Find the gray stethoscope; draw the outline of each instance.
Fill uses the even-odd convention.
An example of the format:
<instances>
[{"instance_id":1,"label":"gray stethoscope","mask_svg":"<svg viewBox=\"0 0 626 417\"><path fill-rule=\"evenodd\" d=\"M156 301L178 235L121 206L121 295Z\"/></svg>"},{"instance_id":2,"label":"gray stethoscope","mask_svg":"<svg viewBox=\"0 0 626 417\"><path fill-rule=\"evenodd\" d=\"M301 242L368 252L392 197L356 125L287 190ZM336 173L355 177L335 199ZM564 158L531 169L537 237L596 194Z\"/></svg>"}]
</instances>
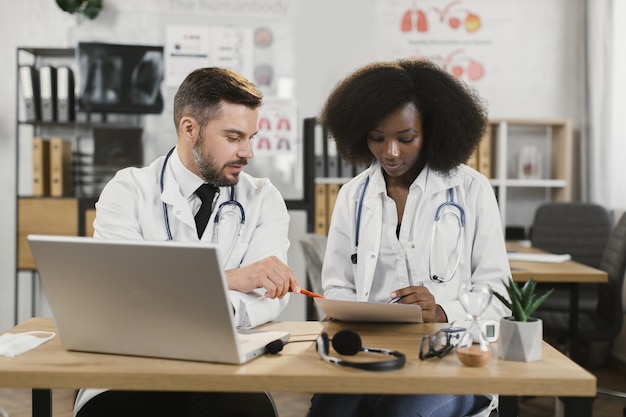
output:
<instances>
[{"instance_id":1,"label":"gray stethoscope","mask_svg":"<svg viewBox=\"0 0 626 417\"><path fill-rule=\"evenodd\" d=\"M434 218L434 223L432 228L431 237L429 248L429 276L431 280L438 282L447 282L451 280L457 272L460 261L463 248L465 220L465 214L464 210L458 203L454 202L454 189L449 187L448 192L449 200L441 204L437 209ZM457 240L456 249L458 253L454 268L449 277L437 275L433 275L431 270L433 249L438 223L441 218L447 214L453 215L458 220L459 232ZM350 256L352 264L357 264L357 251L359 243L359 238L362 208L365 194L371 177L367 176L363 185L358 203L357 202L354 253Z\"/></svg>"},{"instance_id":2,"label":"gray stethoscope","mask_svg":"<svg viewBox=\"0 0 626 417\"><path fill-rule=\"evenodd\" d=\"M245 223L245 211L242 205L236 200L235 191L235 186L230 186L230 199L220 204L214 218L214 227L212 239L212 243L218 243L218 226L220 225L222 217L230 213L234 213L238 210L232 211L225 212L225 206L234 206L238 209L239 216L239 223L233 240L228 251L224 265L227 265L234 249L240 237L242 228ZM163 194L164 186L164 177L167 164L175 148L174 146L167 154L164 160L161 171L160 182L160 190ZM163 209L164 221L167 234L169 241L173 240L166 203L162 203ZM219 195L219 190L214 197L214 203Z\"/></svg>"}]
</instances>

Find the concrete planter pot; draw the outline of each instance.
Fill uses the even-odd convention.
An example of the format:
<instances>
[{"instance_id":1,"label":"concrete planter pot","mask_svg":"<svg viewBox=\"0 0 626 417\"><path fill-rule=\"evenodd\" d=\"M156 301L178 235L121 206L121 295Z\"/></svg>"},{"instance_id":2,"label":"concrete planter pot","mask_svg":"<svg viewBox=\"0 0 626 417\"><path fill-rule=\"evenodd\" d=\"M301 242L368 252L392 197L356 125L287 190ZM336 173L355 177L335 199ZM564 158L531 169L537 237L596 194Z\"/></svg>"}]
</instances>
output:
<instances>
[{"instance_id":1,"label":"concrete planter pot","mask_svg":"<svg viewBox=\"0 0 626 417\"><path fill-rule=\"evenodd\" d=\"M542 356L543 324L541 320L536 318L530 318L525 322L516 321L511 317L505 317L500 320L500 332L498 344L498 357L506 360L530 362L540 360Z\"/></svg>"}]
</instances>

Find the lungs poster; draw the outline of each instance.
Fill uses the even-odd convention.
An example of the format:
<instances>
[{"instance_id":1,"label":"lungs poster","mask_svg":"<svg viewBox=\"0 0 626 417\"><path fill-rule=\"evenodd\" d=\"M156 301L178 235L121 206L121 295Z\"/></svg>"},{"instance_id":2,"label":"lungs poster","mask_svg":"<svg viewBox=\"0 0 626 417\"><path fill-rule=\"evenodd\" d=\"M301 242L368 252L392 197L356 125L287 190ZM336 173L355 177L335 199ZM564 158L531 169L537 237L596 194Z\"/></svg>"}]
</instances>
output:
<instances>
[{"instance_id":1,"label":"lungs poster","mask_svg":"<svg viewBox=\"0 0 626 417\"><path fill-rule=\"evenodd\" d=\"M502 59L506 54L510 39L516 33L510 17L515 11L514 2L507 0L378 0L376 4L377 10L377 40L376 51L377 59L385 60L414 57L427 57L437 62L440 66L471 84L481 84L488 83L490 76L506 70L506 63Z\"/></svg>"}]
</instances>

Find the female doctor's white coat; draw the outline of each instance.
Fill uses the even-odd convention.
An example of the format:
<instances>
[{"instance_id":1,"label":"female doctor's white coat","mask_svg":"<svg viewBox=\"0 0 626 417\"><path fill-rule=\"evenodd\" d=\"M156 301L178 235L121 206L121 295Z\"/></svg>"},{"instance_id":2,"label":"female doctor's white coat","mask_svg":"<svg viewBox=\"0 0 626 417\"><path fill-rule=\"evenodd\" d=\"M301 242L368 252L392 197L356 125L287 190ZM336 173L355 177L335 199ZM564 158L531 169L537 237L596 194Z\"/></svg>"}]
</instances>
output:
<instances>
[{"instance_id":1,"label":"female doctor's white coat","mask_svg":"<svg viewBox=\"0 0 626 417\"><path fill-rule=\"evenodd\" d=\"M127 168L119 171L103 190L96 205L97 215L94 224L94 237L108 239L168 241L163 202L167 207L169 226L174 241L199 241L189 199L202 180L184 167L175 150L168 161L163 178L163 192L160 185L164 155L145 168ZM231 187L222 187L213 212L201 240L203 242L212 242L215 227L218 231L218 243L221 261L225 262L229 250L234 241L233 252L224 268L226 270L249 264L272 255L287 263L289 217L284 200L278 190L265 178L254 178L242 172L235 188L235 197L245 210L245 223L242 227L240 236L235 240L240 214L233 204L223 207L220 224L216 227L214 220L220 204L230 199ZM228 293L236 311L235 322L240 327L253 327L275 319L288 303L288 294L281 299L271 299L263 297L264 289L245 294L234 290Z\"/></svg>"},{"instance_id":2,"label":"female doctor's white coat","mask_svg":"<svg viewBox=\"0 0 626 417\"><path fill-rule=\"evenodd\" d=\"M396 290L411 284L426 286L446 313L448 321L466 320L467 316L458 300L459 284L466 280L488 282L493 290L506 294L502 280L508 280L510 273L498 207L492 187L483 175L463 164L446 175L425 167L410 187L398 237L404 259L396 261L396 271L387 277L394 276L398 282ZM374 163L368 169L340 188L330 226L322 273L322 282L325 295L330 298L364 301L387 302L390 293L376 294L373 290L374 280L383 278L374 276L381 248L382 237L383 200L387 194L385 183L380 164ZM447 282L436 282L430 279L429 268L447 278L451 275L458 256L456 251L460 230L457 219L450 215L442 216L437 228L436 243L433 247L433 261L429 262L432 233L435 215L441 204L450 201L448 189L453 189L454 201L463 208L465 219L463 242L458 268L452 279ZM494 296L489 307L481 318L498 320L510 313ZM358 248L354 247L357 224L357 209L362 198ZM364 195L363 188L367 176L371 179ZM357 264L351 262L351 254L357 252ZM389 253L389 248L382 248Z\"/></svg>"}]
</instances>

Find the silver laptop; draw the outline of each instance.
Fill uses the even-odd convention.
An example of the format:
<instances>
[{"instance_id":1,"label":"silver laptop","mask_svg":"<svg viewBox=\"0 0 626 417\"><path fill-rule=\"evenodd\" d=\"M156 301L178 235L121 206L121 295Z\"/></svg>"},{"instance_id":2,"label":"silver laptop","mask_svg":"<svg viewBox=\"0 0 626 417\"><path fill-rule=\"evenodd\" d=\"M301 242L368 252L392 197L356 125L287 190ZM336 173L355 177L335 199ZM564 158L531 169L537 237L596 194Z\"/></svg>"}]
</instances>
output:
<instances>
[{"instance_id":1,"label":"silver laptop","mask_svg":"<svg viewBox=\"0 0 626 417\"><path fill-rule=\"evenodd\" d=\"M206 243L103 240L83 237L28 235L29 241L44 290L54 318L63 347L70 350L239 364L263 354L267 345L279 339L286 343L290 333L248 330L239 332L234 323L233 307L229 301L225 275L215 246Z\"/></svg>"}]
</instances>

